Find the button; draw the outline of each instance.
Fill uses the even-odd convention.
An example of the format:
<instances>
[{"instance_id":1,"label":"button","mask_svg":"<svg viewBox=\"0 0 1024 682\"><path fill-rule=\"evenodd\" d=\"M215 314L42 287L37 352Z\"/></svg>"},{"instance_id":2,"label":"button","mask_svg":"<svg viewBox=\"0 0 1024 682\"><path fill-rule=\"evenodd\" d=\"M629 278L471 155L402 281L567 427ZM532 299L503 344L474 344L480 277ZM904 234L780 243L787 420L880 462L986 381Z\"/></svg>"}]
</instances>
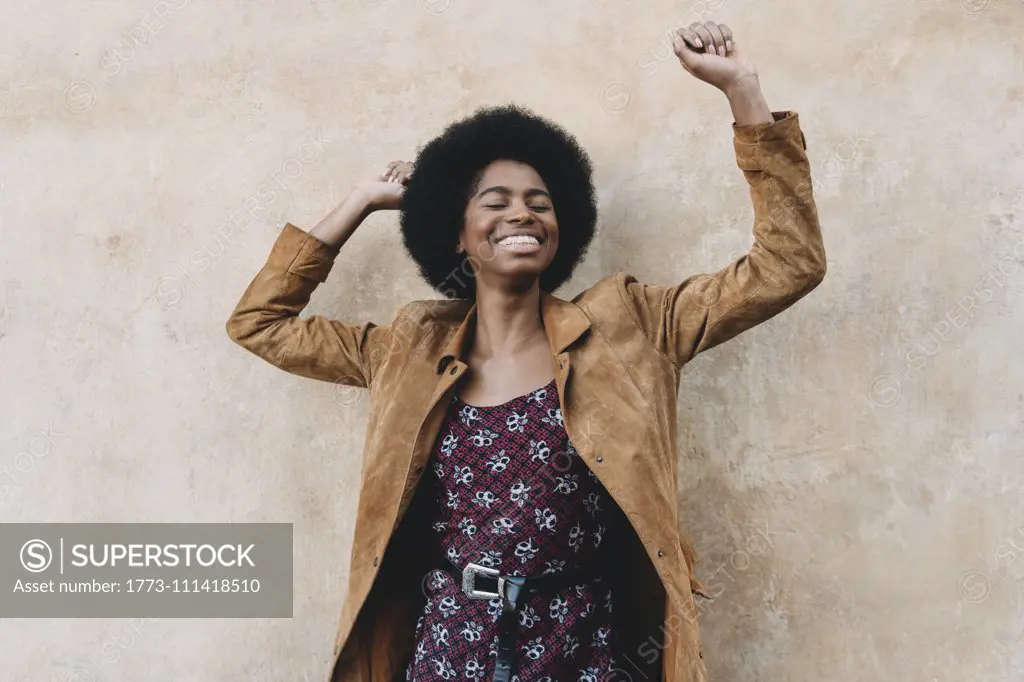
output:
<instances>
[{"instance_id":1,"label":"button","mask_svg":"<svg viewBox=\"0 0 1024 682\"><path fill-rule=\"evenodd\" d=\"M423 465L416 465L415 467L415 471L418 472L422 471L423 469Z\"/></svg>"},{"instance_id":2,"label":"button","mask_svg":"<svg viewBox=\"0 0 1024 682\"><path fill-rule=\"evenodd\" d=\"M453 375L457 373L457 367L455 366L453 366L450 370L449 374Z\"/></svg>"},{"instance_id":3,"label":"button","mask_svg":"<svg viewBox=\"0 0 1024 682\"><path fill-rule=\"evenodd\" d=\"M603 456L600 456L600 455L596 457L596 461L599 463L603 462Z\"/></svg>"},{"instance_id":4,"label":"button","mask_svg":"<svg viewBox=\"0 0 1024 682\"><path fill-rule=\"evenodd\" d=\"M374 567L378 566L379 558L380 557L375 557L373 561L373 565Z\"/></svg>"},{"instance_id":5,"label":"button","mask_svg":"<svg viewBox=\"0 0 1024 682\"><path fill-rule=\"evenodd\" d=\"M660 550L657 552L657 556L659 557L663 557L664 556L664 552Z\"/></svg>"}]
</instances>

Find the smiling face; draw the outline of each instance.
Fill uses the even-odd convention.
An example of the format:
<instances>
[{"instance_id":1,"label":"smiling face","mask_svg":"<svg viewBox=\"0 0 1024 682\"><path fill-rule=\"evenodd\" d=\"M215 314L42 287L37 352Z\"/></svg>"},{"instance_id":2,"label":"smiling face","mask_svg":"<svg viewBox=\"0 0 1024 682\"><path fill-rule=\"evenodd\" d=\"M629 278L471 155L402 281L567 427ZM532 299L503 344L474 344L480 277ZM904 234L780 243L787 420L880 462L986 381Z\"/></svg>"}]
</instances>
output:
<instances>
[{"instance_id":1,"label":"smiling face","mask_svg":"<svg viewBox=\"0 0 1024 682\"><path fill-rule=\"evenodd\" d=\"M552 200L540 175L529 165L513 160L496 160L485 168L473 193L468 200L458 250L469 254L478 285L521 288L531 286L552 261L558 247L558 226Z\"/></svg>"}]
</instances>

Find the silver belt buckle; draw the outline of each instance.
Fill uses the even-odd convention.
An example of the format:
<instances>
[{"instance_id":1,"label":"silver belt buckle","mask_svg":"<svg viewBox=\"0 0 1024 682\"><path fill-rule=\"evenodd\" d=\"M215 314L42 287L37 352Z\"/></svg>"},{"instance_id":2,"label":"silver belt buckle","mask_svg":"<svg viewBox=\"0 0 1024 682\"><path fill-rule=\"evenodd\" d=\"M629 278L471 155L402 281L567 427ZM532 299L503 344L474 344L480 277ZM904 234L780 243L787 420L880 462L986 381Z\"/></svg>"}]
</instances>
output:
<instances>
[{"instance_id":1,"label":"silver belt buckle","mask_svg":"<svg viewBox=\"0 0 1024 682\"><path fill-rule=\"evenodd\" d=\"M471 599L494 599L503 598L504 593L505 579L497 569L469 562L462 571L462 585L464 593ZM497 578L498 586L498 592L489 592L475 589L475 579L477 575Z\"/></svg>"}]
</instances>

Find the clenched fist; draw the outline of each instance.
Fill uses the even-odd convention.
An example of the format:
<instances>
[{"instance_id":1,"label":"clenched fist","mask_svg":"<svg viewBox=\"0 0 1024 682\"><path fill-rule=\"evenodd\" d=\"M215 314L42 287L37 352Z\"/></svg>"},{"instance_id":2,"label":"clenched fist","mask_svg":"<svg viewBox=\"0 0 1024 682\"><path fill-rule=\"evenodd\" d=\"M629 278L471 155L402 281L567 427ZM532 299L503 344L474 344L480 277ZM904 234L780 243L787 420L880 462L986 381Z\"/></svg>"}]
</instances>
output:
<instances>
[{"instance_id":1,"label":"clenched fist","mask_svg":"<svg viewBox=\"0 0 1024 682\"><path fill-rule=\"evenodd\" d=\"M704 23L695 22L688 27L677 31L673 38L674 50L684 69L697 78L712 85L726 93L738 83L751 79L757 82L757 71L754 63L738 49L731 30L727 25L708 21Z\"/></svg>"}]
</instances>

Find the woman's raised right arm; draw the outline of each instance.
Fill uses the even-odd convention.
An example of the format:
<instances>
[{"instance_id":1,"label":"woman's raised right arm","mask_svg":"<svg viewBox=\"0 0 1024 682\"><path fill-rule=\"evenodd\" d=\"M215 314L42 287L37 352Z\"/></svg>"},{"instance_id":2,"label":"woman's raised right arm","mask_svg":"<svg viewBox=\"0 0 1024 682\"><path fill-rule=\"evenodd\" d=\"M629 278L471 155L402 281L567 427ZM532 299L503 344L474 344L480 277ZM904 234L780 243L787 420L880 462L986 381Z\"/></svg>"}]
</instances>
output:
<instances>
[{"instance_id":1,"label":"woman's raised right arm","mask_svg":"<svg viewBox=\"0 0 1024 682\"><path fill-rule=\"evenodd\" d=\"M398 208L409 170L396 162L385 173L371 181L358 184L347 197L308 233L291 223L286 224L277 239L265 264L248 286L226 323L227 335L238 344L270 363L293 374L350 386L369 387L380 364L390 349L392 329L368 321L360 324L347 323L317 315L299 317L317 286L326 280L340 249L369 214L375 211Z\"/></svg>"}]
</instances>

